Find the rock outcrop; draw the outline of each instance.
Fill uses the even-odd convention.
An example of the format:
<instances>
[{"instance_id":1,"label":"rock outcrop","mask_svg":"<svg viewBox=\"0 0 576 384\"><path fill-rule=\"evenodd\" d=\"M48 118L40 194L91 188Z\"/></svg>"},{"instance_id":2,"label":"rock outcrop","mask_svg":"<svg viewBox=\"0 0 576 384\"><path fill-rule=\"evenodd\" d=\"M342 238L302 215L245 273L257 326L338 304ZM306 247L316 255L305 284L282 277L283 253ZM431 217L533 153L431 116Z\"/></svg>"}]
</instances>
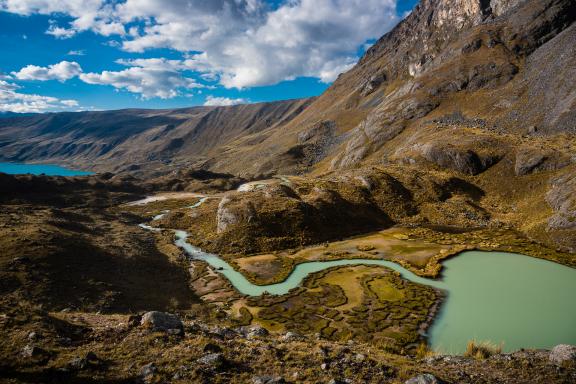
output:
<instances>
[{"instance_id":1,"label":"rock outcrop","mask_svg":"<svg viewBox=\"0 0 576 384\"><path fill-rule=\"evenodd\" d=\"M434 375L430 374L423 374L414 377L406 381L405 384L440 384L444 383L443 381L435 377Z\"/></svg>"},{"instance_id":2,"label":"rock outcrop","mask_svg":"<svg viewBox=\"0 0 576 384\"><path fill-rule=\"evenodd\" d=\"M560 367L572 365L572 366L576 366L576 346L572 345L562 344L556 346L551 350L549 358L550 362Z\"/></svg>"},{"instance_id":3,"label":"rock outcrop","mask_svg":"<svg viewBox=\"0 0 576 384\"><path fill-rule=\"evenodd\" d=\"M141 325L146 328L156 331L162 331L170 333L183 334L184 332L184 327L182 322L178 316L172 314L155 311L151 311L144 314L141 320Z\"/></svg>"}]
</instances>

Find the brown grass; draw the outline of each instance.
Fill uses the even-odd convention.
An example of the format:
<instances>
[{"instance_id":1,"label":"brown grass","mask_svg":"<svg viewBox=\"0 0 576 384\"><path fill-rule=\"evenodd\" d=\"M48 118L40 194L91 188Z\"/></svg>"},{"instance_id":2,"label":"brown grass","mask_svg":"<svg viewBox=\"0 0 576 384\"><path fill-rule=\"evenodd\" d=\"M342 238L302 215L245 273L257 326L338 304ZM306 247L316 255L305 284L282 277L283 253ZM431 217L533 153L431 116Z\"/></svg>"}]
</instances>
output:
<instances>
[{"instance_id":1,"label":"brown grass","mask_svg":"<svg viewBox=\"0 0 576 384\"><path fill-rule=\"evenodd\" d=\"M489 341L478 341L474 339L468 342L466 350L464 356L468 357L472 357L481 360L485 359L493 355L501 353L502 349L502 344L498 345L493 343Z\"/></svg>"}]
</instances>

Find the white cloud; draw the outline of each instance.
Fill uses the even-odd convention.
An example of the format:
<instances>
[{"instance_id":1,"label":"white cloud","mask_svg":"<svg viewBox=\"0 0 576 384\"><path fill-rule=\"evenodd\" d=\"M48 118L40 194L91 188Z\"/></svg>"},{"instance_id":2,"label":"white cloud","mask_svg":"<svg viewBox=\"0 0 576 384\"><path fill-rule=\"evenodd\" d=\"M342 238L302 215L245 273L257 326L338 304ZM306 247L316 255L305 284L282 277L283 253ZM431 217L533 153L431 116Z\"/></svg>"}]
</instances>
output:
<instances>
[{"instance_id":1,"label":"white cloud","mask_svg":"<svg viewBox=\"0 0 576 384\"><path fill-rule=\"evenodd\" d=\"M172 98L180 95L182 89L191 89L205 87L192 79L184 76L178 71L182 68L179 60L172 61L163 59L141 59L139 60L118 60L119 63L130 66L129 68L119 71L104 71L100 74L96 73L86 73L80 75L80 79L89 84L110 85L117 89L124 89L134 93L140 94L144 98L149 98L156 97L164 99Z\"/></svg>"},{"instance_id":2,"label":"white cloud","mask_svg":"<svg viewBox=\"0 0 576 384\"><path fill-rule=\"evenodd\" d=\"M170 6L159 0L150 0L143 2L128 0L118 7L118 14L124 20L148 19L149 23L140 34L124 41L123 48L128 51L139 52L152 48L171 48L185 52L202 52L189 57L190 66L201 72L219 75L220 83L226 87L235 88L272 84L302 76L316 77L325 82L333 81L338 74L350 68L356 61L357 49L370 38L378 38L398 21L394 0L304 0L287 2L276 10L271 11L260 1L213 1L208 5L198 1L172 2Z\"/></svg>"},{"instance_id":3,"label":"white cloud","mask_svg":"<svg viewBox=\"0 0 576 384\"><path fill-rule=\"evenodd\" d=\"M105 0L0 0L0 9L5 11L23 15L41 14L44 15L67 15L73 18L73 21L64 26L58 25L53 19L50 23L50 26L46 33L62 39L70 38L80 32L91 30L104 36L117 35L125 35L124 25L115 21L114 8L112 4Z\"/></svg>"},{"instance_id":4,"label":"white cloud","mask_svg":"<svg viewBox=\"0 0 576 384\"><path fill-rule=\"evenodd\" d=\"M33 65L29 65L16 72L12 72L13 76L20 80L35 80L42 81L53 80L64 81L77 76L82 72L82 69L77 62L62 61L62 62L45 67L42 67Z\"/></svg>"},{"instance_id":5,"label":"white cloud","mask_svg":"<svg viewBox=\"0 0 576 384\"><path fill-rule=\"evenodd\" d=\"M64 81L78 76L84 83L99 85L109 85L119 90L123 89L133 93L140 94L144 99L156 97L164 99L172 98L181 95L181 91L199 88L212 88L199 83L193 79L185 76L183 72L189 70L185 60L169 60L162 58L152 58L148 59L136 59L130 60L122 59L115 61L130 68L118 71L104 71L100 73L83 73L82 69L78 63L65 61L46 67L42 67L34 65L29 65L11 74L18 80L37 80L41 81L52 80Z\"/></svg>"},{"instance_id":6,"label":"white cloud","mask_svg":"<svg viewBox=\"0 0 576 384\"><path fill-rule=\"evenodd\" d=\"M46 34L52 35L58 39L67 39L73 37L76 33L74 30L70 29L63 28L53 23L51 23L49 28L46 32Z\"/></svg>"},{"instance_id":7,"label":"white cloud","mask_svg":"<svg viewBox=\"0 0 576 384\"><path fill-rule=\"evenodd\" d=\"M347 69L356 62L358 49L369 39L378 38L399 20L396 10L396 0L287 0L276 9L271 9L264 0L127 0L123 2L113 2L101 0L0 0L0 7L7 11L23 14L39 13L49 15L61 13L71 16L73 21L66 26L53 24L49 32L60 37L68 37L82 31L90 30L105 36L121 36L123 50L140 53L148 49L169 48L182 52L187 56L186 67L210 78L217 78L224 87L235 88L268 85L302 76L316 77L325 82L333 81L339 73Z\"/></svg>"},{"instance_id":8,"label":"white cloud","mask_svg":"<svg viewBox=\"0 0 576 384\"><path fill-rule=\"evenodd\" d=\"M21 87L16 84L12 83L10 83L4 80L0 80L0 91L11 91L19 88Z\"/></svg>"},{"instance_id":9,"label":"white cloud","mask_svg":"<svg viewBox=\"0 0 576 384\"><path fill-rule=\"evenodd\" d=\"M86 50L72 50L67 53L68 56L85 56L86 54Z\"/></svg>"},{"instance_id":10,"label":"white cloud","mask_svg":"<svg viewBox=\"0 0 576 384\"><path fill-rule=\"evenodd\" d=\"M65 110L78 106L78 102L75 100L62 100L54 97L20 93L15 90L21 88L15 84L0 80L0 111L6 111L22 113L36 112L35 113L50 111Z\"/></svg>"},{"instance_id":11,"label":"white cloud","mask_svg":"<svg viewBox=\"0 0 576 384\"><path fill-rule=\"evenodd\" d=\"M207 96L204 106L229 106L241 104L245 104L250 102L249 100L241 98L233 99L234 98L219 97Z\"/></svg>"}]
</instances>

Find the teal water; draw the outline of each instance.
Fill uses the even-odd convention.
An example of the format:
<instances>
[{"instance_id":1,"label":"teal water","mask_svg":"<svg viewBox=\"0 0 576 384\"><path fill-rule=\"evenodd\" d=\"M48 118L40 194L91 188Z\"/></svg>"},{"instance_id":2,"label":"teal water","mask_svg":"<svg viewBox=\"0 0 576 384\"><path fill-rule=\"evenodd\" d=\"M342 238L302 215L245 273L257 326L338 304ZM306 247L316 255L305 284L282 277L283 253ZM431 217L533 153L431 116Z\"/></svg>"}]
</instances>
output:
<instances>
[{"instance_id":1,"label":"teal water","mask_svg":"<svg viewBox=\"0 0 576 384\"><path fill-rule=\"evenodd\" d=\"M445 290L447 297L429 333L429 342L433 350L445 353L459 354L463 352L469 340L489 341L502 345L504 351L511 351L523 348L549 348L562 343L576 344L576 302L573 297L576 290L576 270L559 264L518 254L495 252L467 251L445 262L442 280L433 280L420 277L391 261L367 259L345 259L333 261L299 263L286 280L280 283L262 286L253 284L217 255L206 253L186 242L187 232L177 230L175 244L187 252L191 258L205 261L226 277L241 294L257 296L265 292L281 295L300 285L304 278L310 274L335 266L362 264L379 265L397 271L407 280Z\"/></svg>"},{"instance_id":2,"label":"teal water","mask_svg":"<svg viewBox=\"0 0 576 384\"><path fill-rule=\"evenodd\" d=\"M45 164L35 164L13 163L4 163L0 162L0 172L10 174L28 174L37 175L44 174L50 176L83 176L92 174L92 172L73 170L55 165Z\"/></svg>"},{"instance_id":3,"label":"teal water","mask_svg":"<svg viewBox=\"0 0 576 384\"><path fill-rule=\"evenodd\" d=\"M430 344L436 350L446 353L460 353L464 351L467 340L474 339L482 341L487 340L497 344L502 344L504 351L512 351L521 348L549 348L561 343L576 344L576 269L548 261L512 253L471 251L463 253L443 263L443 282L448 292L448 297L430 332Z\"/></svg>"},{"instance_id":4,"label":"teal water","mask_svg":"<svg viewBox=\"0 0 576 384\"><path fill-rule=\"evenodd\" d=\"M219 256L205 252L196 247L191 245L186 240L188 234L184 231L175 231L176 235L176 239L175 244L183 250L194 259L205 261L226 277L241 294L252 296L259 296L265 292L276 295L282 295L299 286L305 277L312 273L318 272L333 267L338 266L358 264L377 265L384 266L399 272L405 279L422 284L431 285L439 288L443 287L443 283L438 281L423 278L418 276L396 263L385 260L361 259L344 259L329 261L323 261L309 262L298 264L287 278L287 279L280 283L262 286L253 284L221 258Z\"/></svg>"}]
</instances>

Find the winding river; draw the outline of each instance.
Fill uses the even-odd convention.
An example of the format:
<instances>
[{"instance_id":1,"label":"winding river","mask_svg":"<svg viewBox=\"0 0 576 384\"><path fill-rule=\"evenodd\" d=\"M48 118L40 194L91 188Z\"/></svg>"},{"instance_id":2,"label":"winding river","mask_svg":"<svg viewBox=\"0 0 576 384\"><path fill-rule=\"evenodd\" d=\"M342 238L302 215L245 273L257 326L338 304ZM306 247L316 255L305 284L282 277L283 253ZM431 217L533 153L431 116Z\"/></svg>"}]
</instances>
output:
<instances>
[{"instance_id":1,"label":"winding river","mask_svg":"<svg viewBox=\"0 0 576 384\"><path fill-rule=\"evenodd\" d=\"M576 270L559 264L514 253L468 251L444 262L443 280L433 280L420 277L392 261L369 259L345 259L330 261L317 261L298 264L287 278L282 283L260 286L252 283L217 255L205 252L187 242L188 233L177 229L175 244L186 252L192 259L204 261L226 277L241 294L258 296L265 292L276 295L281 295L300 285L305 277L312 273L336 266L364 264L382 266L397 271L407 280L447 291L447 297L429 332L428 339L433 350L445 353L462 353L465 349L467 341L473 339L501 344L504 351L510 351L522 348L548 348L561 343L576 344L576 306L573 295L576 290ZM158 230L148 225L141 225L145 229Z\"/></svg>"}]
</instances>

